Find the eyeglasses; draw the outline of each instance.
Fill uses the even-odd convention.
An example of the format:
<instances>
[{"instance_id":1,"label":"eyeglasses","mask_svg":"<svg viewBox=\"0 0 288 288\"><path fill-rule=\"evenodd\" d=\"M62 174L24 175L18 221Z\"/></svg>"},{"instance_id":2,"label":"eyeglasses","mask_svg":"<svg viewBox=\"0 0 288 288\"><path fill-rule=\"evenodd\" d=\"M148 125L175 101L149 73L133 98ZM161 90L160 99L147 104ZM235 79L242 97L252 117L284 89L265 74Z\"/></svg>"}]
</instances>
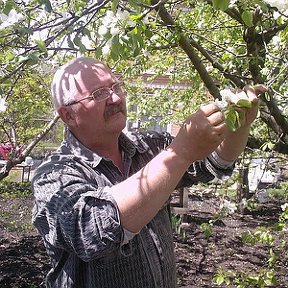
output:
<instances>
[{"instance_id":1,"label":"eyeglasses","mask_svg":"<svg viewBox=\"0 0 288 288\"><path fill-rule=\"evenodd\" d=\"M123 82L116 82L110 87L104 87L97 89L91 93L92 94L79 100L73 101L67 104L64 105L66 106L70 106L80 102L87 99L92 99L96 102L100 102L105 100L109 98L111 95L111 91L112 91L119 96L123 96L122 97L126 96L127 92L126 93L125 87Z\"/></svg>"}]
</instances>

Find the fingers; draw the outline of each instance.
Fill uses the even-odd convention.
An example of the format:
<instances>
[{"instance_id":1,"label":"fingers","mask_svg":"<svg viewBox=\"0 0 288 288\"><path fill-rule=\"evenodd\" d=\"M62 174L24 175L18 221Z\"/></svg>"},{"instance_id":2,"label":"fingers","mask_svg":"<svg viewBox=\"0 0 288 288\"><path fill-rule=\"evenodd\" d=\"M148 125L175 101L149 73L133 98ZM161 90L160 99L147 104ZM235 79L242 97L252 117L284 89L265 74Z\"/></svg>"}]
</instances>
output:
<instances>
[{"instance_id":1,"label":"fingers","mask_svg":"<svg viewBox=\"0 0 288 288\"><path fill-rule=\"evenodd\" d=\"M215 112L209 116L207 118L210 124L215 127L220 126L223 124L225 124L225 119L224 114L220 111L216 111L218 112Z\"/></svg>"},{"instance_id":2,"label":"fingers","mask_svg":"<svg viewBox=\"0 0 288 288\"><path fill-rule=\"evenodd\" d=\"M219 107L215 104L213 103L211 103L200 107L199 111L200 110L204 112L204 113L207 117L218 111L220 111Z\"/></svg>"},{"instance_id":3,"label":"fingers","mask_svg":"<svg viewBox=\"0 0 288 288\"><path fill-rule=\"evenodd\" d=\"M258 96L268 91L267 87L261 84L259 84L252 87L253 86L246 85L243 89L246 93L249 99L258 98Z\"/></svg>"},{"instance_id":4,"label":"fingers","mask_svg":"<svg viewBox=\"0 0 288 288\"><path fill-rule=\"evenodd\" d=\"M261 84L258 84L253 87L256 95L258 96L268 91L268 89L265 85Z\"/></svg>"},{"instance_id":5,"label":"fingers","mask_svg":"<svg viewBox=\"0 0 288 288\"><path fill-rule=\"evenodd\" d=\"M204 114L206 117L211 126L215 126L213 127L225 125L225 120L224 113L220 110L218 106L212 103L211 103L200 108L200 110L204 112Z\"/></svg>"},{"instance_id":6,"label":"fingers","mask_svg":"<svg viewBox=\"0 0 288 288\"><path fill-rule=\"evenodd\" d=\"M226 135L227 130L225 122L224 114L219 110L218 106L212 103L201 107L187 118L178 133L173 142L174 147L175 151L184 158L191 159L191 161L199 160L204 158L217 148L224 139Z\"/></svg>"}]
</instances>

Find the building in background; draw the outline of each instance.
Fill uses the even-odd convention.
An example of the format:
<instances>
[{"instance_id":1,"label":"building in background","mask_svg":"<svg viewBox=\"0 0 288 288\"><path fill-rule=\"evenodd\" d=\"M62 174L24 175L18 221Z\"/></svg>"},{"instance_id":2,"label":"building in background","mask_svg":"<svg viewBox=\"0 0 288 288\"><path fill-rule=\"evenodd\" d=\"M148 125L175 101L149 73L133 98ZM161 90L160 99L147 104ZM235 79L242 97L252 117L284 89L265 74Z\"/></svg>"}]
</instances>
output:
<instances>
[{"instance_id":1,"label":"building in background","mask_svg":"<svg viewBox=\"0 0 288 288\"><path fill-rule=\"evenodd\" d=\"M147 72L138 77L141 78L143 87L146 91L145 95L153 95L157 90L162 89L166 89L175 91L180 90L185 90L191 88L191 84L187 81L179 81L176 83L171 83L171 79L170 79L169 75L162 75L164 76L156 75L151 72ZM159 124L162 119L161 115L154 115L155 121L153 125L149 126L149 130L160 132L168 132L172 135L175 136L179 130L179 126L175 124L171 123L164 126L164 127ZM126 129L129 131L134 131L140 129L142 123L148 120L143 117L134 121L127 121ZM137 87L139 84L139 78L137 80L129 79L129 86L133 86ZM137 113L137 107L133 106L129 108L133 110L132 111ZM157 105L157 103L154 104Z\"/></svg>"}]
</instances>

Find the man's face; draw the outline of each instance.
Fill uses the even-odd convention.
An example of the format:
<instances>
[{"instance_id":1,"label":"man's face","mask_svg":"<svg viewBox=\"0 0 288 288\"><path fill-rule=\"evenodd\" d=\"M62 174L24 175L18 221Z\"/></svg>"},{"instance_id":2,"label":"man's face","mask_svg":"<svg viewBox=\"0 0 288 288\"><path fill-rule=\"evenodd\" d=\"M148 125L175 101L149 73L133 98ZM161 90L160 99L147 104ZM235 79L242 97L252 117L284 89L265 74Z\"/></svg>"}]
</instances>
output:
<instances>
[{"instance_id":1,"label":"man's face","mask_svg":"<svg viewBox=\"0 0 288 288\"><path fill-rule=\"evenodd\" d=\"M108 134L118 134L125 128L126 122L126 117L127 113L125 95L119 95L111 90L111 94L109 98L96 103L93 99L85 99L80 102L64 108L65 109L71 109L71 113L75 119L71 128L72 132L79 138L86 137L93 138L104 137ZM89 63L77 64L78 66L83 64L83 67L77 67L73 75L73 69L68 72L67 80L69 92L75 96L75 101L80 100L91 95L91 93L97 89L105 87L110 88L118 81L108 68L101 64L96 62L94 63Z\"/></svg>"}]
</instances>

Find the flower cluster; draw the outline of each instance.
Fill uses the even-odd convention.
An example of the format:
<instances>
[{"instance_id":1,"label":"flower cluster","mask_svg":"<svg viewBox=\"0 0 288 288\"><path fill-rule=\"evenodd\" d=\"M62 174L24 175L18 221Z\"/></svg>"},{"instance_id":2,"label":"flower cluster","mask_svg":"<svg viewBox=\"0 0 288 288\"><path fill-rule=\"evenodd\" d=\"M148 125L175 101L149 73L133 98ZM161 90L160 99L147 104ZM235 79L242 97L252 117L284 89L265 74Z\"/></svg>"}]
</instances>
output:
<instances>
[{"instance_id":1,"label":"flower cluster","mask_svg":"<svg viewBox=\"0 0 288 288\"><path fill-rule=\"evenodd\" d=\"M5 112L7 108L5 99L4 99L0 97L0 112Z\"/></svg>"},{"instance_id":2,"label":"flower cluster","mask_svg":"<svg viewBox=\"0 0 288 288\"><path fill-rule=\"evenodd\" d=\"M265 0L266 3L273 7L276 7L278 10L283 12L288 11L288 0Z\"/></svg>"},{"instance_id":3,"label":"flower cluster","mask_svg":"<svg viewBox=\"0 0 288 288\"><path fill-rule=\"evenodd\" d=\"M224 211L229 214L233 214L236 210L237 212L237 206L236 204L225 199L224 199L223 203L220 205L220 209L223 211Z\"/></svg>"},{"instance_id":4,"label":"flower cluster","mask_svg":"<svg viewBox=\"0 0 288 288\"><path fill-rule=\"evenodd\" d=\"M225 89L219 92L222 98L221 100L216 99L214 102L224 114L226 124L228 129L235 132L237 129L241 128L245 115L245 110L239 110L239 108L250 108L254 105L252 103L248 98L247 93L243 91L237 92L236 90L235 94L232 90L228 89Z\"/></svg>"},{"instance_id":5,"label":"flower cluster","mask_svg":"<svg viewBox=\"0 0 288 288\"><path fill-rule=\"evenodd\" d=\"M13 25L18 22L22 19L23 19L23 15L21 13L17 13L13 8L9 13L8 15L1 13L0 14L0 22L3 22L0 25L0 30Z\"/></svg>"},{"instance_id":6,"label":"flower cluster","mask_svg":"<svg viewBox=\"0 0 288 288\"><path fill-rule=\"evenodd\" d=\"M134 27L136 26L136 22L130 19L130 13L127 11L123 11L119 9L118 9L116 13L112 12L113 11L108 10L102 20L102 25L99 27L98 34L104 38L109 32L111 36L110 38L102 49L102 53L105 55L108 54L112 45L112 40L114 36L118 35L127 27Z\"/></svg>"},{"instance_id":7,"label":"flower cluster","mask_svg":"<svg viewBox=\"0 0 288 288\"><path fill-rule=\"evenodd\" d=\"M288 203L286 203L282 205L281 206L282 211L286 211L284 210L288 209Z\"/></svg>"},{"instance_id":8,"label":"flower cluster","mask_svg":"<svg viewBox=\"0 0 288 288\"><path fill-rule=\"evenodd\" d=\"M247 94L243 91L236 93L232 92L231 89L225 89L220 91L220 94L222 98L221 100L217 99L215 99L215 104L220 108L218 109L224 110L228 108L230 104L231 105L235 104L237 105L241 99L241 101L240 103L244 101L249 101L250 102L247 97ZM247 103L247 105L249 105L248 102Z\"/></svg>"}]
</instances>

